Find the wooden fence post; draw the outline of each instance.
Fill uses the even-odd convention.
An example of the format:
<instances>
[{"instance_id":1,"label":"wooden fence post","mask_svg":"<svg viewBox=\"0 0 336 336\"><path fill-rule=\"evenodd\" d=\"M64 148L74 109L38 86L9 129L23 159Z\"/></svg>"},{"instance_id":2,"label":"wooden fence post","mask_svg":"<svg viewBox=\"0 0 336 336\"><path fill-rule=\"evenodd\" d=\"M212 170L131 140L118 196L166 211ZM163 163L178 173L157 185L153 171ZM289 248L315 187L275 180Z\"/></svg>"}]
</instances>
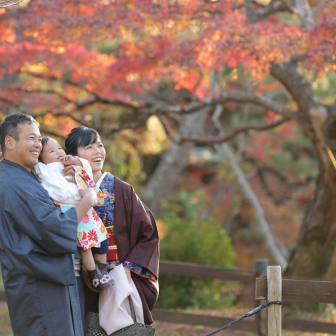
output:
<instances>
[{"instance_id":1,"label":"wooden fence post","mask_svg":"<svg viewBox=\"0 0 336 336\"><path fill-rule=\"evenodd\" d=\"M266 327L267 325L267 313L265 309L263 309L256 315L257 331L258 335L261 336L266 336L267 331ZM268 259L257 259L255 262L256 277L259 278L266 278L267 269L268 263ZM264 300L257 299L257 304L258 306L262 304Z\"/></svg>"},{"instance_id":2,"label":"wooden fence post","mask_svg":"<svg viewBox=\"0 0 336 336\"><path fill-rule=\"evenodd\" d=\"M282 301L282 285L281 266L267 266L267 301ZM281 305L274 304L267 306L267 336L281 336L281 323L282 319L281 314Z\"/></svg>"}]
</instances>

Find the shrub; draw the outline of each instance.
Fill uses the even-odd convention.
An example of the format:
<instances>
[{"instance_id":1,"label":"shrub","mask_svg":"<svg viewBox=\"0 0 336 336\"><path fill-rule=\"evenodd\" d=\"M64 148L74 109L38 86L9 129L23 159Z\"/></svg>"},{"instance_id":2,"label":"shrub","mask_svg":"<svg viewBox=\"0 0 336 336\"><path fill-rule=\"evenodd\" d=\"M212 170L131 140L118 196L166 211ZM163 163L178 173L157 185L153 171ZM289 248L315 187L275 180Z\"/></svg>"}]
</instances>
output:
<instances>
[{"instance_id":1,"label":"shrub","mask_svg":"<svg viewBox=\"0 0 336 336\"><path fill-rule=\"evenodd\" d=\"M165 222L167 231L166 235L162 238L160 247L161 251L161 259L187 262L224 267L231 267L234 256L230 240L225 231L217 220L211 217L206 217L207 203L206 198L200 193L190 195L183 191L178 194L177 199L168 206L166 210L161 213L160 218ZM188 277L169 275L160 275L160 294L157 307L166 308L211 308L216 309L220 308L225 304L229 304L234 297L234 294L227 294L229 285L227 282L208 279L195 279Z\"/></svg>"}]
</instances>

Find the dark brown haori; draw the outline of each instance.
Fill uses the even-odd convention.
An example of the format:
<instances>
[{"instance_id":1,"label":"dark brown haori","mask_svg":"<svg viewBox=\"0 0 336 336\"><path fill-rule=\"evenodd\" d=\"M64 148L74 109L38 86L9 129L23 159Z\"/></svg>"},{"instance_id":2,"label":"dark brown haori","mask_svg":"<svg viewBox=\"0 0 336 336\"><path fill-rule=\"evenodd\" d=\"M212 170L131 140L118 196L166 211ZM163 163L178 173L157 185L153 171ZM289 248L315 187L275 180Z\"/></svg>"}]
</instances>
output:
<instances>
[{"instance_id":1,"label":"dark brown haori","mask_svg":"<svg viewBox=\"0 0 336 336\"><path fill-rule=\"evenodd\" d=\"M118 250L119 259L121 262L130 261L148 270L158 277L159 257L159 238L155 220L151 212L146 205L143 204L131 186L115 176L115 201L114 230L116 242ZM144 320L146 324L153 324L153 319L150 311L153 309L158 297L158 288L153 282L146 278L141 277L131 271L132 278L137 288L142 301L144 313ZM86 301L86 310L98 312L98 294L87 290Z\"/></svg>"}]
</instances>

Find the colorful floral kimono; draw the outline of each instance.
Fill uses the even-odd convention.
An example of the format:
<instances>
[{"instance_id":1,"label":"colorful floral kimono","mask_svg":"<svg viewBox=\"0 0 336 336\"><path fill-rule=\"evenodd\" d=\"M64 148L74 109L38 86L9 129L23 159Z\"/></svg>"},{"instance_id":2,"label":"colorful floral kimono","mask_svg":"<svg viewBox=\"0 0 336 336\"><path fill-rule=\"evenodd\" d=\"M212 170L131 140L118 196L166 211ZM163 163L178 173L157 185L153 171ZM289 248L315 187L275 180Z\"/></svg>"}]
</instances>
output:
<instances>
[{"instance_id":1,"label":"colorful floral kimono","mask_svg":"<svg viewBox=\"0 0 336 336\"><path fill-rule=\"evenodd\" d=\"M35 172L43 187L48 191L50 198L54 201L55 205L65 212L77 205L81 198L78 193L78 189L93 188L97 193L99 204L103 205L106 196L98 188L93 180L91 168L87 160L80 159L84 167L77 166L73 166L75 170L75 174L76 184L68 182L60 172L65 168L61 162L56 162L48 164L44 164L40 162L35 166ZM89 248L100 246L100 243L108 237L107 231L101 220L94 209L92 207L78 225L77 230L78 245L84 250L91 249Z\"/></svg>"},{"instance_id":2,"label":"colorful floral kimono","mask_svg":"<svg viewBox=\"0 0 336 336\"><path fill-rule=\"evenodd\" d=\"M140 296L142 302L144 315L144 323L151 324L153 320L150 312L153 308L158 297L158 284L157 280L158 274L159 252L159 239L155 221L151 212L141 201L134 191L132 186L108 173L104 173L97 183L101 191L106 197L103 205L94 208L108 230L109 234L109 251L107 255L107 259L111 269L116 266L121 264L125 267L130 269L132 278ZM87 291L86 296L86 305L87 311L98 312L98 297L97 293Z\"/></svg>"}]
</instances>

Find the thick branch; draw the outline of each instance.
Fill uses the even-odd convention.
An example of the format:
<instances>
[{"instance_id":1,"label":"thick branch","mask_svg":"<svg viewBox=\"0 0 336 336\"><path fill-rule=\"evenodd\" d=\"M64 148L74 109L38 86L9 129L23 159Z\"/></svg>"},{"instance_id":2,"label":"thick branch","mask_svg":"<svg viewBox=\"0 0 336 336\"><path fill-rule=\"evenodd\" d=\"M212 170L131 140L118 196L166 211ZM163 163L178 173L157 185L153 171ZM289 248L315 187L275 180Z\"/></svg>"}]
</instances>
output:
<instances>
[{"instance_id":1,"label":"thick branch","mask_svg":"<svg viewBox=\"0 0 336 336\"><path fill-rule=\"evenodd\" d=\"M35 113L31 111L25 109L21 106L5 98L0 97L0 101L10 106L13 106L21 112L30 114L35 117L43 117L47 114L51 114L55 117L68 117L77 123L83 125L87 127L91 127L91 125L86 123L80 118L77 118L72 114L85 106L92 104L92 102L88 99L75 102L72 101L66 97L52 90L27 90L20 88L14 90L30 93L47 93L59 95L64 100L75 105L74 109L70 111L64 112L54 112L58 107L52 107L41 113ZM151 115L145 115L136 121L115 125L111 127L105 127L97 130L102 134L106 134L115 133L127 129L135 129L143 126L150 116ZM62 137L59 134L49 131L42 130L51 135Z\"/></svg>"},{"instance_id":2,"label":"thick branch","mask_svg":"<svg viewBox=\"0 0 336 336\"><path fill-rule=\"evenodd\" d=\"M5 99L7 98L0 97L0 101L1 101L10 107L14 107L14 108L23 113L28 113L27 110L18 104L17 104L12 101Z\"/></svg>"},{"instance_id":3,"label":"thick branch","mask_svg":"<svg viewBox=\"0 0 336 336\"><path fill-rule=\"evenodd\" d=\"M187 106L183 107L175 106L155 106L147 111L151 114L162 114L169 113L188 114L193 113L204 107L209 106L213 106L220 105L231 102L242 103L249 103L260 106L272 111L277 114L279 114L286 118L293 119L297 120L297 115L295 111L280 104L267 97L263 96L257 96L252 94L240 92L234 93L224 93L217 98L206 98L201 101L193 102Z\"/></svg>"},{"instance_id":4,"label":"thick branch","mask_svg":"<svg viewBox=\"0 0 336 336\"><path fill-rule=\"evenodd\" d=\"M50 113L51 114L55 117L68 117L72 119L74 121L81 125L88 127L90 127L90 125L86 124L82 120L75 117L71 113L67 112L53 112L49 110L42 113L32 113L32 116L35 117L43 117L48 114Z\"/></svg>"},{"instance_id":5,"label":"thick branch","mask_svg":"<svg viewBox=\"0 0 336 336\"><path fill-rule=\"evenodd\" d=\"M309 4L307 0L294 0L294 11L300 18L302 22L304 28L311 28L315 23L314 12L310 9Z\"/></svg>"},{"instance_id":6,"label":"thick branch","mask_svg":"<svg viewBox=\"0 0 336 336\"><path fill-rule=\"evenodd\" d=\"M328 113L329 111L327 107L320 103L318 98L313 91L311 85L298 71L297 66L294 62L289 62L283 65L273 64L271 67L271 74L286 87L296 103L298 107L298 114L300 117L300 124L304 133L311 141L316 151L319 162L323 168L324 174L329 174L330 177L335 174L335 170L326 151L326 147L328 144L324 128L327 122L330 117Z\"/></svg>"},{"instance_id":7,"label":"thick branch","mask_svg":"<svg viewBox=\"0 0 336 336\"><path fill-rule=\"evenodd\" d=\"M321 2L315 6L313 10L313 14L316 14L317 13L327 6L331 1L332 0L327 0L323 2Z\"/></svg>"},{"instance_id":8,"label":"thick branch","mask_svg":"<svg viewBox=\"0 0 336 336\"><path fill-rule=\"evenodd\" d=\"M284 123L290 119L286 118L282 118L275 121L271 123L255 125L246 125L235 129L234 131L227 135L216 137L211 137L191 136L180 138L174 136L165 122L161 117L160 119L166 132L170 139L176 143L181 144L185 142L193 142L205 144L209 145L210 144L214 144L223 143L227 142L231 140L239 134L244 133L251 131L262 131L274 128Z\"/></svg>"},{"instance_id":9,"label":"thick branch","mask_svg":"<svg viewBox=\"0 0 336 336\"><path fill-rule=\"evenodd\" d=\"M21 87L16 87L9 89L12 91L17 91L27 93L31 93L48 94L55 95L62 99L63 100L69 103L74 103L73 101L61 93L51 89L45 90L40 89L42 90L37 89L35 90L26 89Z\"/></svg>"},{"instance_id":10,"label":"thick branch","mask_svg":"<svg viewBox=\"0 0 336 336\"><path fill-rule=\"evenodd\" d=\"M247 14L247 18L249 23L253 23L259 21L272 14L276 12L283 11L288 11L288 6L281 1L279 0L272 0L268 5L261 8L255 11L253 10L251 5L252 1L253 0L244 0L246 10Z\"/></svg>"},{"instance_id":11,"label":"thick branch","mask_svg":"<svg viewBox=\"0 0 336 336\"><path fill-rule=\"evenodd\" d=\"M80 101L72 101L78 108L82 108L86 106L91 105L95 103L99 103L108 104L116 106L121 106L129 109L135 111L139 110L139 106L135 106L131 104L118 100L112 99L108 97L103 97L92 91L88 89L83 85L79 83L74 82L68 79L59 78L54 76L45 76L33 73L26 73L29 75L38 78L47 80L51 80L60 82L60 81L64 83L85 91L91 96Z\"/></svg>"},{"instance_id":12,"label":"thick branch","mask_svg":"<svg viewBox=\"0 0 336 336\"><path fill-rule=\"evenodd\" d=\"M140 127L144 125L148 119L148 118L149 117L145 116L136 121L121 124L121 122L117 125L109 127L95 127L100 134L109 135L109 134L118 132L122 130L129 129L135 129ZM36 116L42 117L50 112L53 116L58 117L68 117L70 118L79 124L80 124L87 127L92 127L92 125L86 123L81 119L79 119L75 117L68 112L54 112L48 111L46 112L37 114Z\"/></svg>"},{"instance_id":13,"label":"thick branch","mask_svg":"<svg viewBox=\"0 0 336 336\"><path fill-rule=\"evenodd\" d=\"M14 1L8 0L1 0L0 3L0 8L4 8L12 6L18 6L23 0Z\"/></svg>"},{"instance_id":14,"label":"thick branch","mask_svg":"<svg viewBox=\"0 0 336 336\"><path fill-rule=\"evenodd\" d=\"M43 135L54 136L60 138L64 140L65 138L65 136L63 136L56 132L50 131L52 130L47 129L42 126L40 126L40 131L42 134Z\"/></svg>"},{"instance_id":15,"label":"thick branch","mask_svg":"<svg viewBox=\"0 0 336 336\"><path fill-rule=\"evenodd\" d=\"M97 129L101 135L102 134L109 135L109 134L118 132L122 130L129 129L136 129L140 127L144 126L149 117L150 116L143 116L145 117L141 117L139 120L122 124L116 125L117 126L107 127L102 128L99 130Z\"/></svg>"},{"instance_id":16,"label":"thick branch","mask_svg":"<svg viewBox=\"0 0 336 336\"><path fill-rule=\"evenodd\" d=\"M48 77L32 73L28 74L38 78L58 81L62 81L66 84L72 85L89 93L91 97L86 98L83 101L73 102L79 108L98 102L115 106L122 106L135 112L148 114L151 115L156 115L169 113L188 114L196 112L207 106L215 106L219 104L224 104L229 102L248 103L264 107L276 113L292 119L296 119L295 111L285 107L269 98L264 96L258 96L251 94L242 92L224 93L217 98L207 98L201 101L195 101L185 107L173 106L162 103L153 105L150 107L145 107L144 104L136 106L119 100L115 100L108 97L103 97L92 91L80 84L67 79L68 80L61 79L54 76L48 76Z\"/></svg>"}]
</instances>

